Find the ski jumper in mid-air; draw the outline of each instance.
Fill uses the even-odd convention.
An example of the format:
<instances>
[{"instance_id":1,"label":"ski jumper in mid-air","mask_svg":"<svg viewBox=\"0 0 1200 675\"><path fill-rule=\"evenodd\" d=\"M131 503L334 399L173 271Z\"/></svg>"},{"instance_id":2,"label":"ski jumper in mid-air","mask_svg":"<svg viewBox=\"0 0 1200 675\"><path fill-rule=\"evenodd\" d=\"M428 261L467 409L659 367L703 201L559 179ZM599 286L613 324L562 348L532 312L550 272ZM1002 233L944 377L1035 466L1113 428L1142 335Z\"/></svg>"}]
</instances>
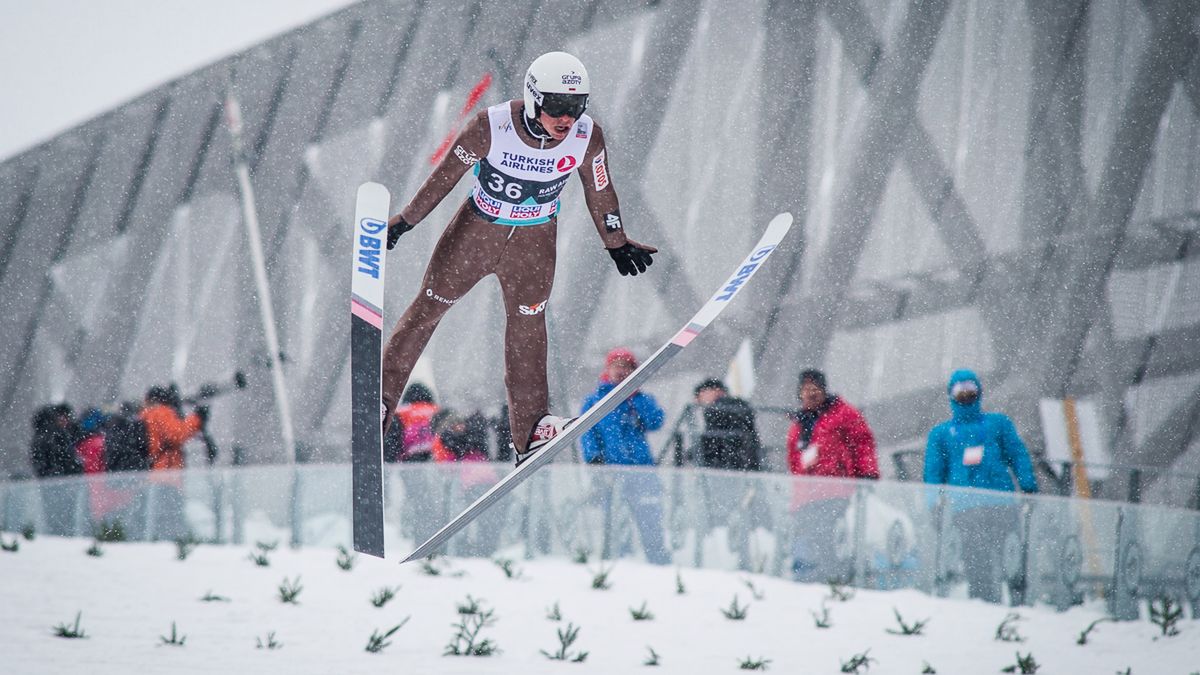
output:
<instances>
[{"instance_id":1,"label":"ski jumper in mid-air","mask_svg":"<svg viewBox=\"0 0 1200 675\"><path fill-rule=\"evenodd\" d=\"M550 415L546 369L547 345L545 314L554 276L559 195L574 171L581 177L587 207L604 244L622 276L646 271L658 249L627 239L607 162L603 132L586 111L591 83L581 61L564 52L550 52L535 59L526 73L524 97L493 106L475 116L458 135L453 146L407 206L389 220L387 248L393 249L399 237L426 217L441 202L470 167L476 176L472 191L450 221L433 251L418 295L400 319L384 349L382 371L382 416L386 427L417 360L445 312L486 275L497 275L506 309L505 378L514 448L518 465L562 431L572 419Z\"/></svg>"}]
</instances>

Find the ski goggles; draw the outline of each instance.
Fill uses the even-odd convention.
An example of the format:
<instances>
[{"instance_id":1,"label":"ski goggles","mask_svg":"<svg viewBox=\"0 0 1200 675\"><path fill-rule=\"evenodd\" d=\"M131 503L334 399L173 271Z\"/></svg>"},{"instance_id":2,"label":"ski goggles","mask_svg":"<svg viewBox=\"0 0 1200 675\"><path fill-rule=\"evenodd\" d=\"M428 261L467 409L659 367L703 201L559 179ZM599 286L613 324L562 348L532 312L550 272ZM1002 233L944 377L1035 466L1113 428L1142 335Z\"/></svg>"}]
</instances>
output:
<instances>
[{"instance_id":1,"label":"ski goggles","mask_svg":"<svg viewBox=\"0 0 1200 675\"><path fill-rule=\"evenodd\" d=\"M950 390L950 396L961 403L969 404L978 398L979 392L978 385L972 381L966 380L955 383Z\"/></svg>"},{"instance_id":2,"label":"ski goggles","mask_svg":"<svg viewBox=\"0 0 1200 675\"><path fill-rule=\"evenodd\" d=\"M554 118L569 116L575 119L579 119L587 108L588 96L583 94L544 93L540 108L549 116Z\"/></svg>"}]
</instances>

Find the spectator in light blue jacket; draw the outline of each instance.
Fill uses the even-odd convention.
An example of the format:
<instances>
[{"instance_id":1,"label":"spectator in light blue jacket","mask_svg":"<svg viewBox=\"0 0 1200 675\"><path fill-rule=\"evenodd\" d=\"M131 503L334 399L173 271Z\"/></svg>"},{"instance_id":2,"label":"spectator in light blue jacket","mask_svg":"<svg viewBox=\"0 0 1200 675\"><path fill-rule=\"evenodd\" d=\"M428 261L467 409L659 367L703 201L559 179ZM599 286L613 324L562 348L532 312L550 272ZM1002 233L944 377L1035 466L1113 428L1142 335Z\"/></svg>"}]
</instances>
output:
<instances>
[{"instance_id":1,"label":"spectator in light blue jacket","mask_svg":"<svg viewBox=\"0 0 1200 675\"><path fill-rule=\"evenodd\" d=\"M592 464L650 465L654 463L650 447L645 436L646 432L661 429L665 418L664 412L653 397L639 390L617 407L581 437L584 460ZM637 367L636 357L628 349L616 348L608 354L600 383L596 390L585 399L582 406L584 412L596 404Z\"/></svg>"},{"instance_id":2,"label":"spectator in light blue jacket","mask_svg":"<svg viewBox=\"0 0 1200 675\"><path fill-rule=\"evenodd\" d=\"M653 465L654 461L645 433L662 427L665 417L663 410L651 395L638 391L622 403L580 438L584 461L591 464L626 465ZM601 492L605 510L611 517L614 495L627 505L636 524L647 561L656 564L670 563L670 555L664 541L662 526L661 484L656 473L649 471L624 471L598 477L603 484ZM629 349L617 348L609 352L598 388L583 401L582 410L586 412L636 369L638 360Z\"/></svg>"},{"instance_id":3,"label":"spectator in light blue jacket","mask_svg":"<svg viewBox=\"0 0 1200 675\"><path fill-rule=\"evenodd\" d=\"M1036 493L1038 488L1029 454L1011 419L1005 414L981 411L982 386L979 378L972 370L956 370L950 377L947 387L952 419L935 426L929 433L925 455L924 476L925 483L974 488L1012 493L1015 489L1013 476L1023 492ZM999 562L1005 540L1017 527L1019 505L1012 497L984 493L954 491L948 498L954 524L961 534L963 563L970 597L1001 602L1001 585L998 575Z\"/></svg>"}]
</instances>

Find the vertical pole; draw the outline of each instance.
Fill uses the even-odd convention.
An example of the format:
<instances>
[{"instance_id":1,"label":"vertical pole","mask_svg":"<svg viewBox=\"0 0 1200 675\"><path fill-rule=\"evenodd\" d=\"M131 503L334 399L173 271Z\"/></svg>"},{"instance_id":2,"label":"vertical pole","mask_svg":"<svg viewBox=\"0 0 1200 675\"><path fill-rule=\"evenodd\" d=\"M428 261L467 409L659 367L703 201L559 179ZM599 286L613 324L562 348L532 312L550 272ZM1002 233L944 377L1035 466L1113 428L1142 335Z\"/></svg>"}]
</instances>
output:
<instances>
[{"instance_id":1,"label":"vertical pole","mask_svg":"<svg viewBox=\"0 0 1200 675\"><path fill-rule=\"evenodd\" d=\"M234 148L234 165L239 187L244 221L247 231L255 281L259 297L259 308L271 368L272 380L283 443L288 464L296 462L296 451L290 404L283 371L269 284L267 276L253 188L250 180L249 169L242 143L242 119L237 99L230 90L225 101L226 120L229 126Z\"/></svg>"}]
</instances>

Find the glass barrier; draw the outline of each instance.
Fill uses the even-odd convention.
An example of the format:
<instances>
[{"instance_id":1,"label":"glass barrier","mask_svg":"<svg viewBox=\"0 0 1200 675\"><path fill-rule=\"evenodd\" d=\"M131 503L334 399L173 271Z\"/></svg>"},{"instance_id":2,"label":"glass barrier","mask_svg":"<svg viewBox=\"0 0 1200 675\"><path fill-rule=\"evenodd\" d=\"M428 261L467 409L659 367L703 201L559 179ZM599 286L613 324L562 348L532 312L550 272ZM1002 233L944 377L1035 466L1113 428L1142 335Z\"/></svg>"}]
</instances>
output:
<instances>
[{"instance_id":1,"label":"glass barrier","mask_svg":"<svg viewBox=\"0 0 1200 675\"><path fill-rule=\"evenodd\" d=\"M904 482L803 478L774 473L744 473L688 468L620 467L559 463L544 468L448 542L446 553L454 556L529 558L554 555L592 563L629 558L664 565L750 571L806 582L843 584L882 590L910 588L932 594L1016 605L1042 603L1063 609L1088 600L1103 600L1117 618L1137 618L1139 600L1169 595L1200 612L1200 513L1177 508L933 486ZM196 469L180 472L118 473L32 481L0 482L0 528L6 531L133 540L175 540L187 537L206 542L253 545L258 542L328 547L351 544L350 471L344 464ZM385 474L387 548L394 556L410 551L510 470L506 463L388 465Z\"/></svg>"}]
</instances>

